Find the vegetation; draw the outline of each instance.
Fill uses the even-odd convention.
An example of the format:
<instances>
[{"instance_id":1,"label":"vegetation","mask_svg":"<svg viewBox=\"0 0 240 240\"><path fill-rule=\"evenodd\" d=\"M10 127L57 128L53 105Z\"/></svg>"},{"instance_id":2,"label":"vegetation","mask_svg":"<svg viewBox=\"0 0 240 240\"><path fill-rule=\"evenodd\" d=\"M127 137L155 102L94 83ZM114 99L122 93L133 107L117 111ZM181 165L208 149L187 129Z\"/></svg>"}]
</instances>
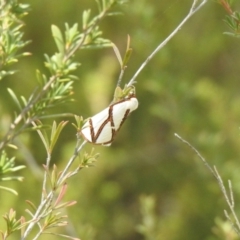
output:
<instances>
[{"instance_id":1,"label":"vegetation","mask_svg":"<svg viewBox=\"0 0 240 240\"><path fill-rule=\"evenodd\" d=\"M240 207L239 174L239 144L240 100L238 87L239 55L239 41L240 7L237 1L224 0L212 1L178 1L134 0L127 2L123 0L72 1L34 1L29 5L16 0L0 0L0 148L1 152L0 165L0 212L3 217L0 221L1 239L42 239L48 234L48 239L56 239L60 236L71 239L165 239L169 240L188 239L200 240L229 239L240 239L238 219ZM135 81L136 95L140 105L126 121L110 148L83 142L78 133L85 119L97 113L108 106L112 100L122 98L125 92L114 96L114 91L120 78L122 87ZM176 34L167 45L160 45L188 15L189 9L193 9L205 4ZM158 46L160 50L149 63L145 60Z\"/></svg>"}]
</instances>

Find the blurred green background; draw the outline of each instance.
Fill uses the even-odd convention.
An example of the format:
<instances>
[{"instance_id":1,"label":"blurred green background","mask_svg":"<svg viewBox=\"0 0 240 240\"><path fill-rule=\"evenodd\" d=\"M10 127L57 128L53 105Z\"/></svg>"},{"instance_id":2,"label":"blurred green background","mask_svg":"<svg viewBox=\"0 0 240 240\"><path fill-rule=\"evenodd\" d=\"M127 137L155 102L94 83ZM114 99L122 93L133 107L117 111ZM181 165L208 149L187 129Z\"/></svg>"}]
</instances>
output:
<instances>
[{"instance_id":1,"label":"blurred green background","mask_svg":"<svg viewBox=\"0 0 240 240\"><path fill-rule=\"evenodd\" d=\"M110 239L119 240L159 239L174 240L201 240L228 239L216 235L213 230L216 221L225 220L223 212L227 207L215 179L190 149L173 136L176 132L194 145L212 165L216 165L224 180L232 179L237 212L240 216L240 147L239 125L240 121L240 48L239 39L223 35L227 28L222 21L225 13L221 6L213 1L209 1L154 58L141 73L137 79L136 89L140 107L133 112L122 128L111 147L94 146L96 152L101 154L95 168L85 169L69 181L67 200L77 200L77 205L68 209L70 223L67 232L84 240L106 240ZM33 55L21 60L15 67L20 72L0 82L0 111L3 123L13 116L16 107L5 89L9 87L19 94L28 97L36 86L35 68L47 72L43 65L44 53L53 54L56 50L50 29L52 23L63 29L65 21L71 25L77 22L81 25L81 16L84 9L92 8L93 14L97 12L94 0L28 0L33 9L25 19L25 39L31 39L32 43L24 49ZM123 53L126 46L127 33L130 35L133 53L123 80L127 83L140 65L159 43L166 38L187 14L191 5L192 0L130 0L128 4L117 8L123 15L106 18L100 25L105 37L114 42ZM119 73L119 64L112 49L79 51L75 58L82 63L76 74L80 79L74 83L75 101L53 109L51 113L68 112L81 115L85 118L95 114L110 103ZM12 207L17 210L19 216L25 214L26 198L38 204L41 192L41 179L34 168L27 168L21 172L25 179L23 183L15 182L6 184L19 191L19 196L13 196L9 193L1 191L0 216ZM40 169L46 158L45 152L37 133L29 133L18 137L17 142L23 142L18 149L18 164L26 164L26 160L37 163ZM136 228L142 221L140 198L149 195L154 196L156 203L154 210L157 219L154 237L146 237L139 233ZM73 152L76 140L76 132L69 123L62 134L53 154L53 162L62 169ZM5 224L1 218L0 225L2 230ZM59 239L48 235L46 239ZM93 148L89 143L86 149ZM16 234L12 239L19 239Z\"/></svg>"}]
</instances>

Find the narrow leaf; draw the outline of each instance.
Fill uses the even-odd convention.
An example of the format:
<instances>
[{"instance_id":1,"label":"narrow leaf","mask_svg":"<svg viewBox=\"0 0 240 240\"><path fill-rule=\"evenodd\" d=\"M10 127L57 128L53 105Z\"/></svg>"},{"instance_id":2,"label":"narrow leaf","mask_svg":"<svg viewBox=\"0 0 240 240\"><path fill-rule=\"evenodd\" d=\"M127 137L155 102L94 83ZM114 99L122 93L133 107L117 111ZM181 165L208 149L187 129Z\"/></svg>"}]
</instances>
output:
<instances>
[{"instance_id":1,"label":"narrow leaf","mask_svg":"<svg viewBox=\"0 0 240 240\"><path fill-rule=\"evenodd\" d=\"M62 34L60 30L57 26L53 25L51 26L52 34L56 44L59 51L59 52L63 54L64 52L64 40Z\"/></svg>"},{"instance_id":2,"label":"narrow leaf","mask_svg":"<svg viewBox=\"0 0 240 240\"><path fill-rule=\"evenodd\" d=\"M0 189L2 189L12 193L15 195L18 195L18 193L14 190L10 188L2 186L0 186Z\"/></svg>"},{"instance_id":3,"label":"narrow leaf","mask_svg":"<svg viewBox=\"0 0 240 240\"><path fill-rule=\"evenodd\" d=\"M37 130L38 133L44 145L47 152L49 152L49 142L48 137L45 131L46 130ZM38 127L38 125L34 122L31 123L35 126L33 127Z\"/></svg>"},{"instance_id":4,"label":"narrow leaf","mask_svg":"<svg viewBox=\"0 0 240 240\"><path fill-rule=\"evenodd\" d=\"M8 91L14 101L17 105L20 111L21 109L22 111L22 107L17 97L13 91L9 88L7 88Z\"/></svg>"},{"instance_id":5,"label":"narrow leaf","mask_svg":"<svg viewBox=\"0 0 240 240\"><path fill-rule=\"evenodd\" d=\"M57 129L55 125L55 127L54 126L53 124L53 128L55 128L55 129L56 130L52 131L51 137L50 140L50 151L52 151L60 134L61 132L68 122L69 121L62 121L57 127Z\"/></svg>"},{"instance_id":6,"label":"narrow leaf","mask_svg":"<svg viewBox=\"0 0 240 240\"><path fill-rule=\"evenodd\" d=\"M35 203L30 202L32 201L26 200L26 202L33 210L35 212L37 208L36 207L34 204Z\"/></svg>"},{"instance_id":7,"label":"narrow leaf","mask_svg":"<svg viewBox=\"0 0 240 240\"><path fill-rule=\"evenodd\" d=\"M123 66L123 63L121 55L119 50L115 44L113 43L112 42L112 46L118 60L122 69Z\"/></svg>"},{"instance_id":8,"label":"narrow leaf","mask_svg":"<svg viewBox=\"0 0 240 240\"><path fill-rule=\"evenodd\" d=\"M130 37L128 34L127 45L127 46L125 54L123 61L123 66L121 67L125 67L127 64L131 56L132 52L132 48L130 48Z\"/></svg>"}]
</instances>

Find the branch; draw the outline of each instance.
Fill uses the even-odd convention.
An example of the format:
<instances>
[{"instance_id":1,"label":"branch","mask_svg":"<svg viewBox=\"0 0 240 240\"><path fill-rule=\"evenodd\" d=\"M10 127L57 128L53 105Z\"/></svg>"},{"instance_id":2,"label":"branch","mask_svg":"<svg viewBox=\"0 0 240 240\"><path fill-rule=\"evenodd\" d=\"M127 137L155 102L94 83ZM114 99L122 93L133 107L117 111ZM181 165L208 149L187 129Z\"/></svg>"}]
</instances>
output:
<instances>
[{"instance_id":1,"label":"branch","mask_svg":"<svg viewBox=\"0 0 240 240\"><path fill-rule=\"evenodd\" d=\"M192 5L188 14L176 28L163 42L158 45L155 49L147 58L142 64L136 72L132 78L127 85L128 87L134 84L135 82L135 80L140 73L145 67L148 63L159 51L161 49L171 40L182 27L190 18L192 16L202 7L204 6L204 4L209 0L202 0L202 1L197 7L197 2L200 0L194 0Z\"/></svg>"},{"instance_id":2,"label":"branch","mask_svg":"<svg viewBox=\"0 0 240 240\"><path fill-rule=\"evenodd\" d=\"M233 220L230 218L226 210L224 210L225 215L232 225L236 233L240 236L240 225L238 217L234 209L235 205L234 204L234 200L233 196L232 185L230 180L228 181L229 187L230 196L228 196L228 194L224 185L221 177L218 172L216 167L215 166L211 167L206 160L199 152L196 148L191 145L191 144L176 133L174 135L181 141L190 147L196 154L204 164L207 168L213 175L216 179L221 191L230 210L233 216Z\"/></svg>"},{"instance_id":3,"label":"branch","mask_svg":"<svg viewBox=\"0 0 240 240\"><path fill-rule=\"evenodd\" d=\"M21 239L21 240L25 240L35 225L35 223L36 225L44 214L45 214L44 209L47 209L46 205L52 202L55 190L53 188L53 191L52 189L44 200L43 198L36 212L32 218L31 222L26 229ZM79 146L80 141L78 139L73 155L68 162L64 170L59 178L57 182L57 185L61 185L62 181L65 179L66 179L68 173L67 173L70 167L74 161L78 156L79 152L81 151L83 147L86 143L86 141L85 141Z\"/></svg>"}]
</instances>

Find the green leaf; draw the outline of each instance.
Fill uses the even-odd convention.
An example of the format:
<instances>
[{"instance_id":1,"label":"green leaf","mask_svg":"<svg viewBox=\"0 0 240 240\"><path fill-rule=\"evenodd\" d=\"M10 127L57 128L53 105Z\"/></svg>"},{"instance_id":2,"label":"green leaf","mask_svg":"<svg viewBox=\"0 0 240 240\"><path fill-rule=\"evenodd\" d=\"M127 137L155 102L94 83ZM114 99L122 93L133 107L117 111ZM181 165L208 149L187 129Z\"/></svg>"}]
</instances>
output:
<instances>
[{"instance_id":1,"label":"green leaf","mask_svg":"<svg viewBox=\"0 0 240 240\"><path fill-rule=\"evenodd\" d=\"M82 20L82 26L83 30L87 28L88 27L89 17L90 19L91 10L90 9L88 10L83 11Z\"/></svg>"},{"instance_id":2,"label":"green leaf","mask_svg":"<svg viewBox=\"0 0 240 240\"><path fill-rule=\"evenodd\" d=\"M34 203L33 204L30 200L26 200L26 203L31 207L34 212L35 210L36 212L37 208Z\"/></svg>"},{"instance_id":3,"label":"green leaf","mask_svg":"<svg viewBox=\"0 0 240 240\"><path fill-rule=\"evenodd\" d=\"M124 69L127 64L131 56L132 52L132 48L130 48L130 36L128 36L127 42L127 46L125 54L123 61L122 69L123 67Z\"/></svg>"},{"instance_id":4,"label":"green leaf","mask_svg":"<svg viewBox=\"0 0 240 240\"><path fill-rule=\"evenodd\" d=\"M52 32L52 34L58 49L61 54L64 54L64 41L63 36L60 30L57 26L53 25L51 26Z\"/></svg>"},{"instance_id":5,"label":"green leaf","mask_svg":"<svg viewBox=\"0 0 240 240\"><path fill-rule=\"evenodd\" d=\"M52 129L50 140L50 143L49 150L51 153L56 143L61 132L68 122L69 121L64 121L60 122L58 126L56 126L56 122L54 120L53 124Z\"/></svg>"},{"instance_id":6,"label":"green leaf","mask_svg":"<svg viewBox=\"0 0 240 240\"><path fill-rule=\"evenodd\" d=\"M12 90L9 88L7 88L8 91L14 101L17 105L20 111L21 109L22 111L22 107L19 100L18 99L16 95L13 91L14 90Z\"/></svg>"},{"instance_id":7,"label":"green leaf","mask_svg":"<svg viewBox=\"0 0 240 240\"><path fill-rule=\"evenodd\" d=\"M16 191L13 189L7 187L1 186L0 185L0 189L10 192L15 195L18 195L17 191Z\"/></svg>"},{"instance_id":8,"label":"green leaf","mask_svg":"<svg viewBox=\"0 0 240 240\"><path fill-rule=\"evenodd\" d=\"M122 69L123 63L122 58L119 50L115 44L113 43L112 42L112 46L116 56L120 64L120 65Z\"/></svg>"},{"instance_id":9,"label":"green leaf","mask_svg":"<svg viewBox=\"0 0 240 240\"><path fill-rule=\"evenodd\" d=\"M74 41L76 41L79 36L78 28L78 24L76 22L70 29L67 23L65 24L66 32L65 30L66 44L68 45L74 43Z\"/></svg>"},{"instance_id":10,"label":"green leaf","mask_svg":"<svg viewBox=\"0 0 240 240\"><path fill-rule=\"evenodd\" d=\"M83 122L83 117L82 116L74 115L76 122L76 124L72 123L72 125L78 130L76 131L80 131L80 130L82 127L84 123Z\"/></svg>"},{"instance_id":11,"label":"green leaf","mask_svg":"<svg viewBox=\"0 0 240 240\"><path fill-rule=\"evenodd\" d=\"M123 94L123 90L118 86L117 86L114 93L114 97L113 102L115 103L119 101L120 100L121 100Z\"/></svg>"},{"instance_id":12,"label":"green leaf","mask_svg":"<svg viewBox=\"0 0 240 240\"><path fill-rule=\"evenodd\" d=\"M42 130L38 129L37 131L44 145L47 152L48 154L49 150L49 140L45 130L43 128ZM43 125L41 123L40 120L38 125L34 122L31 124L35 125L33 126L37 128Z\"/></svg>"}]
</instances>

